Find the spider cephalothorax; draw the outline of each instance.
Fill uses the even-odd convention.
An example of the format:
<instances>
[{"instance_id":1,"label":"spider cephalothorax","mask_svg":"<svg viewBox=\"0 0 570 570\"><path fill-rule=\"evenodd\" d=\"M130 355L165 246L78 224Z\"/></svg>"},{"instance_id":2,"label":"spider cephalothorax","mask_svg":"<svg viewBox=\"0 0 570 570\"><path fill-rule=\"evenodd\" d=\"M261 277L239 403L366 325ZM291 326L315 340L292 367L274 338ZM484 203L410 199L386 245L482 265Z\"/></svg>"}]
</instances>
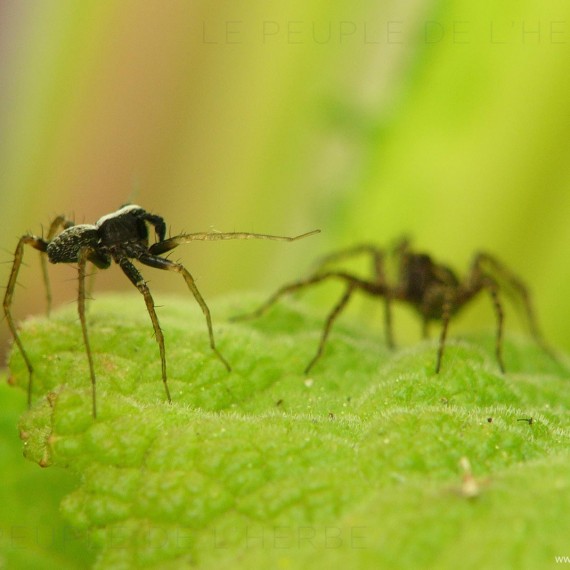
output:
<instances>
[{"instance_id":1,"label":"spider cephalothorax","mask_svg":"<svg viewBox=\"0 0 570 570\"><path fill-rule=\"evenodd\" d=\"M11 313L12 302L18 274L23 258L24 246L28 245L41 252L42 267L46 288L49 314L51 298L45 260L46 256L53 263L76 263L78 267L78 309L89 366L92 389L92 413L96 418L96 381L85 316L85 288L86 264L90 262L100 269L107 269L114 260L143 296L152 322L160 353L163 383L168 401L171 401L167 380L164 339L155 310L153 298L145 280L134 264L133 260L148 266L181 274L204 314L206 321L212 350L229 372L230 367L215 345L210 312L191 275L182 264L160 257L180 244L195 240L264 239L292 241L317 233L318 230L294 237L288 237L238 232L221 233L207 232L184 234L166 238L166 226L162 217L149 213L138 205L127 205L114 212L102 217L93 225L83 224L77 225L60 215L51 224L45 239L28 234L21 237L15 251L14 260L3 303L4 310L9 327L25 362L29 374L28 387L28 404L31 405L33 372L33 367L21 341ZM156 241L149 246L149 225L153 227L156 235Z\"/></svg>"},{"instance_id":2,"label":"spider cephalothorax","mask_svg":"<svg viewBox=\"0 0 570 570\"><path fill-rule=\"evenodd\" d=\"M535 320L528 291L523 282L491 255L484 253L475 254L467 277L461 281L450 268L434 261L428 254L411 251L408 240L402 240L388 253L374 245L364 244L331 254L320 261L315 272L306 278L286 285L281 288L253 313L236 317L236 321L261 316L282 296L331 279L344 283L345 291L327 317L317 352L306 368L305 373L309 372L322 354L329 334L335 320L345 307L354 292L359 290L371 296L383 298L385 307L385 332L388 345L393 348L391 305L394 300L411 305L422 318L424 336L426 338L430 321L441 321L441 329L435 371L440 371L449 322L452 316L482 291L487 291L491 298L497 319L496 356L501 371L505 371L502 355L503 308L500 296L501 287L507 287L520 297L525 308L532 334L543 349L549 352L540 335ZM370 255L372 262L372 274L370 278L361 278L349 272L329 268L331 263L360 254ZM393 283L386 277L384 263L388 255L395 257L397 268L396 278Z\"/></svg>"}]
</instances>

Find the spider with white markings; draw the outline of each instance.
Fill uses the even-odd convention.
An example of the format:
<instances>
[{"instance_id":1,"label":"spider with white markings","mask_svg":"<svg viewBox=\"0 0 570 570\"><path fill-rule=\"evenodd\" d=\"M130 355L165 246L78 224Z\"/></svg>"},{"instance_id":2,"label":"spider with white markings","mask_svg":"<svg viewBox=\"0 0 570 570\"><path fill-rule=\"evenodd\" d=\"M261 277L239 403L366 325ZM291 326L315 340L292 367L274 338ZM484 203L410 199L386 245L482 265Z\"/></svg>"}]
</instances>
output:
<instances>
[{"instance_id":1,"label":"spider with white markings","mask_svg":"<svg viewBox=\"0 0 570 570\"><path fill-rule=\"evenodd\" d=\"M28 405L31 406L33 387L33 367L21 340L11 312L12 303L19 270L23 260L24 246L28 245L41 252L41 261L49 313L51 297L47 272L46 256L51 263L78 263L78 310L84 343L88 361L92 391L92 415L96 418L96 377L89 340L85 312L86 291L85 287L86 265L89 261L99 269L107 269L113 261L118 264L128 278L143 296L151 319L160 354L163 384L168 401L172 402L168 386L164 338L158 320L152 295L143 277L131 260L135 260L147 266L178 273L182 276L205 316L211 349L227 370L232 370L215 345L210 312L191 275L184 266L160 256L182 244L195 240L210 241L237 239L262 239L286 241L294 241L320 232L316 230L294 237L288 237L242 232L219 233L213 232L189 233L166 238L166 226L162 217L149 213L138 205L125 205L115 212L102 217L93 225L83 224L77 225L61 216L57 217L50 226L46 238L26 234L19 239L14 255L14 259L3 302L4 313L15 342L22 356L28 371ZM154 227L157 242L149 245L149 225Z\"/></svg>"},{"instance_id":2,"label":"spider with white markings","mask_svg":"<svg viewBox=\"0 0 570 570\"><path fill-rule=\"evenodd\" d=\"M502 345L504 313L500 293L502 289L509 288L522 301L533 337L546 353L555 358L542 339L537 326L528 290L521 280L491 255L484 253L475 254L467 278L460 280L450 268L434 261L429 255L412 251L408 239L403 239L388 253L372 244L363 244L331 254L321 259L315 272L306 278L283 286L255 311L249 314L237 316L232 320L245 320L259 317L265 313L283 296L329 280L339 281L345 285L344 293L327 317L316 353L305 369L305 373L309 372L322 355L330 332L335 321L355 292L360 291L373 297L384 298L384 321L386 341L390 348L394 348L391 307L394 300L410 304L421 317L423 336L427 338L430 321L441 321L441 329L435 369L436 374L440 371L450 319L463 307L481 292L486 291L491 297L497 320L495 351L498 364L503 374L505 370L502 354ZM369 280L358 277L346 271L329 269L329 264L361 254L369 255L372 262L372 276ZM394 257L397 265L397 276L393 284L386 278L385 263L387 256Z\"/></svg>"}]
</instances>

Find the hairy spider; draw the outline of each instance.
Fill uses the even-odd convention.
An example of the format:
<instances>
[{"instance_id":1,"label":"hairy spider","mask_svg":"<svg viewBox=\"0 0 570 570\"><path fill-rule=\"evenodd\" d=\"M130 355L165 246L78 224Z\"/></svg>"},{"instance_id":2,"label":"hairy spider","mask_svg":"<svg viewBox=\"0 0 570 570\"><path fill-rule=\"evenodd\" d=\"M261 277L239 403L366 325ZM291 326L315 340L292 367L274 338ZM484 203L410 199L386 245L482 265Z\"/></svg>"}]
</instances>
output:
<instances>
[{"instance_id":1,"label":"hairy spider","mask_svg":"<svg viewBox=\"0 0 570 570\"><path fill-rule=\"evenodd\" d=\"M31 405L33 385L33 367L20 338L11 313L11 308L19 270L23 259L24 246L28 245L40 251L43 277L46 288L48 314L51 306L51 297L45 257L52 263L78 263L78 309L84 343L88 361L92 390L92 414L96 418L96 380L85 315L85 282L87 261L101 269L107 269L113 261L118 264L128 278L143 296L154 330L159 349L162 369L162 379L167 398L171 402L167 379L164 339L155 310L154 302L146 282L131 260L136 260L144 265L181 274L205 316L211 349L229 372L231 367L215 346L210 312L191 275L183 265L160 256L181 244L196 240L209 241L237 239L263 239L287 241L294 241L320 232L316 230L294 237L288 237L242 232L219 233L213 232L189 233L166 238L166 226L162 217L148 213L138 205L125 205L115 212L102 217L93 225L83 224L77 225L61 216L57 217L50 226L46 238L26 234L19 239L14 255L14 259L3 303L4 310L9 328L25 362L28 372L28 405ZM157 241L149 246L148 224L154 227Z\"/></svg>"},{"instance_id":2,"label":"hairy spider","mask_svg":"<svg viewBox=\"0 0 570 570\"><path fill-rule=\"evenodd\" d=\"M396 281L393 285L386 279L385 268L386 252L374 245L364 244L334 253L321 259L315 272L306 278L283 286L253 313L234 317L234 321L259 317L283 296L328 280L338 280L345 284L344 294L327 316L317 352L303 372L308 373L321 356L333 324L346 305L355 291L361 291L374 297L383 297L385 306L384 321L386 340L389 347L394 348L391 309L392 301L400 301L411 305L421 316L423 337L427 338L429 321L442 321L435 371L440 372L450 318L482 291L487 291L491 297L497 320L495 353L501 371L506 372L502 356L502 342L504 313L500 295L501 287L510 288L522 300L533 337L548 354L553 356L544 343L538 329L531 304L529 292L521 280L491 255L480 252L474 256L467 278L461 280L446 266L435 262L428 254L411 251L408 239L402 239L388 254L394 256L398 267ZM372 279L363 279L345 271L331 270L327 266L331 263L360 254L370 255L372 262Z\"/></svg>"}]
</instances>

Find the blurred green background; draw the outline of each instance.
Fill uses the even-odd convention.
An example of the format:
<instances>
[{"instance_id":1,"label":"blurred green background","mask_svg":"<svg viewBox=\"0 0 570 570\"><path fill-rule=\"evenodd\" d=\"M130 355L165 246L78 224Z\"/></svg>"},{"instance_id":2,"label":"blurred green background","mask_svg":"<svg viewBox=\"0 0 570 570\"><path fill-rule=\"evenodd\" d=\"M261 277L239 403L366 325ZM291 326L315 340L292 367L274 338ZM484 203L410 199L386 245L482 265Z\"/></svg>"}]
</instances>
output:
<instances>
[{"instance_id":1,"label":"blurred green background","mask_svg":"<svg viewBox=\"0 0 570 570\"><path fill-rule=\"evenodd\" d=\"M240 289L270 290L305 273L316 255L363 240L387 244L403 233L413 235L416 245L464 272L474 251L485 248L506 262L531 286L545 335L553 344L569 349L570 233L570 73L570 7L565 0L488 3L460 1L350 2L157 2L128 0L120 3L2 3L0 10L0 207L3 256L0 283L6 282L16 238L27 230L39 234L58 213L89 224L129 200L165 217L172 231L239 230L293 235L320 226L324 234L296 245L265 242L189 244L175 252L194 274L205 298ZM14 309L18 317L44 310L44 297L35 253L29 251ZM73 267L52 267L56 303L73 302L76 285ZM186 293L183 281L150 269L144 270L153 290ZM117 268L98 275L95 293L132 287ZM487 299L465 317L487 328L495 325Z\"/></svg>"}]
</instances>

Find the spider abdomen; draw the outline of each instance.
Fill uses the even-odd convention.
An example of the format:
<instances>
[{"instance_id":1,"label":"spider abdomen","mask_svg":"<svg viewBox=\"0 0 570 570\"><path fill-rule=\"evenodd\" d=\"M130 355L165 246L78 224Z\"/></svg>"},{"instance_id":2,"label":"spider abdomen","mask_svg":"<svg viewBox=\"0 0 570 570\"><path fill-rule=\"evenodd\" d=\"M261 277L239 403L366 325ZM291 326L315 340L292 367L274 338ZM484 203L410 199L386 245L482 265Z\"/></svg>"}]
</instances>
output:
<instances>
[{"instance_id":1,"label":"spider abdomen","mask_svg":"<svg viewBox=\"0 0 570 570\"><path fill-rule=\"evenodd\" d=\"M97 228L92 225L83 224L70 227L65 230L53 239L47 246L47 250L48 258L51 263L74 263L78 261L80 250L87 247L96 248L99 242L99 236Z\"/></svg>"}]
</instances>

